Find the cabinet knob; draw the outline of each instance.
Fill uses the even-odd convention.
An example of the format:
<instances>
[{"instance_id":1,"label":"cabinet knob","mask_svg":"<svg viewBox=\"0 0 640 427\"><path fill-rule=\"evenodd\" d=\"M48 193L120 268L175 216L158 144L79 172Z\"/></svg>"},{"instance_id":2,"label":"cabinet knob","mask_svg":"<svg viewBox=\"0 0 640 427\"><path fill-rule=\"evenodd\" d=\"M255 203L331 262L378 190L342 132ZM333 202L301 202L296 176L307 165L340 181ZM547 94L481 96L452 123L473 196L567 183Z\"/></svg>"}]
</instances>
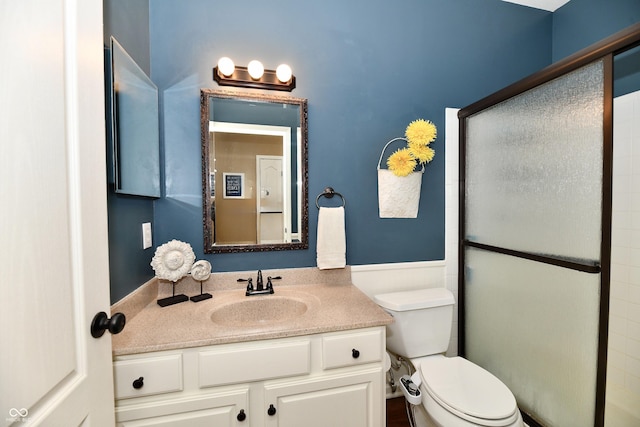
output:
<instances>
[{"instance_id":1,"label":"cabinet knob","mask_svg":"<svg viewBox=\"0 0 640 427\"><path fill-rule=\"evenodd\" d=\"M144 383L144 379L143 377L139 377L139 378L133 381L132 385L134 389L139 389L143 387Z\"/></svg>"},{"instance_id":2,"label":"cabinet knob","mask_svg":"<svg viewBox=\"0 0 640 427\"><path fill-rule=\"evenodd\" d=\"M95 338L101 337L107 329L112 334L117 334L122 331L125 325L126 321L125 315L121 313L116 313L109 319L105 312L100 312L94 316L91 326L91 335Z\"/></svg>"},{"instance_id":3,"label":"cabinet knob","mask_svg":"<svg viewBox=\"0 0 640 427\"><path fill-rule=\"evenodd\" d=\"M237 416L237 420L241 422L245 420L246 419L246 415L244 409L241 409L238 414Z\"/></svg>"},{"instance_id":4,"label":"cabinet knob","mask_svg":"<svg viewBox=\"0 0 640 427\"><path fill-rule=\"evenodd\" d=\"M273 404L270 404L270 405L267 412L269 416L272 416L276 414L276 409Z\"/></svg>"},{"instance_id":5,"label":"cabinet knob","mask_svg":"<svg viewBox=\"0 0 640 427\"><path fill-rule=\"evenodd\" d=\"M352 357L355 359L359 358L360 354L359 350L358 350L354 348L353 350L352 348Z\"/></svg>"}]
</instances>

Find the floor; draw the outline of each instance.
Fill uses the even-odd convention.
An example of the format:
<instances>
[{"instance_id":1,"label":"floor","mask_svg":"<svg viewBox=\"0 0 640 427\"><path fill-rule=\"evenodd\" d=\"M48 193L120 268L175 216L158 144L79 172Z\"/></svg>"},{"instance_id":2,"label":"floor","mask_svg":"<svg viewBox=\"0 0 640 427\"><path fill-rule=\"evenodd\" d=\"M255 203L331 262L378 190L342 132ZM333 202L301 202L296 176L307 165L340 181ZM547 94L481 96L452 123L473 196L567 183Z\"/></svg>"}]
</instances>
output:
<instances>
[{"instance_id":1,"label":"floor","mask_svg":"<svg viewBox=\"0 0 640 427\"><path fill-rule=\"evenodd\" d=\"M405 406L405 401L404 397L397 397L399 398L386 399L386 411L387 415L386 426L389 427L410 427L407 416Z\"/></svg>"}]
</instances>

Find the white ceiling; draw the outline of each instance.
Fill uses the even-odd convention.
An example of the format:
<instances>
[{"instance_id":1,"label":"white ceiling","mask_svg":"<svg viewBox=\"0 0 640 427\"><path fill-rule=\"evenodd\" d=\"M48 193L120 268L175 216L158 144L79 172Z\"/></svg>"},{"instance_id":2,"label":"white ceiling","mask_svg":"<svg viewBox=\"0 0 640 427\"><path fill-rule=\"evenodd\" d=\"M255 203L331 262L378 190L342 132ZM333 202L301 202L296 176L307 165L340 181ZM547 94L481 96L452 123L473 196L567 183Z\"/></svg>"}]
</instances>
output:
<instances>
[{"instance_id":1,"label":"white ceiling","mask_svg":"<svg viewBox=\"0 0 640 427\"><path fill-rule=\"evenodd\" d=\"M571 0L502 0L509 2L527 6L545 10L553 12L554 11L570 1Z\"/></svg>"}]
</instances>

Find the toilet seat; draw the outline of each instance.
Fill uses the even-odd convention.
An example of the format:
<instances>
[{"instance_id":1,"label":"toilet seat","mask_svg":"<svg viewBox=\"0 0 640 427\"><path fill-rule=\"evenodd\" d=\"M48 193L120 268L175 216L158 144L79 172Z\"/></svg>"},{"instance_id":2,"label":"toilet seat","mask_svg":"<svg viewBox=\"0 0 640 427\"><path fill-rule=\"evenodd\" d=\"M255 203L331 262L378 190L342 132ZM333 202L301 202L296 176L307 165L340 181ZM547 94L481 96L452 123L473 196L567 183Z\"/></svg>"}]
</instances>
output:
<instances>
[{"instance_id":1,"label":"toilet seat","mask_svg":"<svg viewBox=\"0 0 640 427\"><path fill-rule=\"evenodd\" d=\"M487 371L463 358L457 357L432 356L420 359L419 364L420 375L425 389L438 404L456 416L472 423L484 426L501 426L510 425L517 420L519 414L515 398L509 389L497 378Z\"/></svg>"}]
</instances>

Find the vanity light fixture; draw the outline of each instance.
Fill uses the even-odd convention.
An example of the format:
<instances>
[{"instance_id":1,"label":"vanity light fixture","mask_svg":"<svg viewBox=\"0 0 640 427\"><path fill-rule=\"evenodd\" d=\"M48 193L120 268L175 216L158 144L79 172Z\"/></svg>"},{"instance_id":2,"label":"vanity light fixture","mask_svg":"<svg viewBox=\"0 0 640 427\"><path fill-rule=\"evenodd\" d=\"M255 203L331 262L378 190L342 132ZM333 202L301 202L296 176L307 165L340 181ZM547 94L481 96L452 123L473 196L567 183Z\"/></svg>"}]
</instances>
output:
<instances>
[{"instance_id":1,"label":"vanity light fixture","mask_svg":"<svg viewBox=\"0 0 640 427\"><path fill-rule=\"evenodd\" d=\"M235 65L231 59L227 57L224 57L220 58L217 65L219 72L223 75L227 77L231 76L233 74L235 69Z\"/></svg>"},{"instance_id":2,"label":"vanity light fixture","mask_svg":"<svg viewBox=\"0 0 640 427\"><path fill-rule=\"evenodd\" d=\"M259 80L264 74L264 67L260 61L256 60L253 60L249 62L248 67L248 71L251 78L255 80Z\"/></svg>"},{"instance_id":3,"label":"vanity light fixture","mask_svg":"<svg viewBox=\"0 0 640 427\"><path fill-rule=\"evenodd\" d=\"M292 79L292 71L290 67L286 64L280 64L276 69L276 75L279 81L285 83Z\"/></svg>"},{"instance_id":4,"label":"vanity light fixture","mask_svg":"<svg viewBox=\"0 0 640 427\"><path fill-rule=\"evenodd\" d=\"M288 65L284 64L279 65L276 70L271 70L265 69L261 62L256 60L251 61L247 67L235 66L232 60L228 57L224 57L219 60L217 65L213 70L213 79L220 85L251 88L290 91L294 90L296 80L292 73L291 69Z\"/></svg>"}]
</instances>

